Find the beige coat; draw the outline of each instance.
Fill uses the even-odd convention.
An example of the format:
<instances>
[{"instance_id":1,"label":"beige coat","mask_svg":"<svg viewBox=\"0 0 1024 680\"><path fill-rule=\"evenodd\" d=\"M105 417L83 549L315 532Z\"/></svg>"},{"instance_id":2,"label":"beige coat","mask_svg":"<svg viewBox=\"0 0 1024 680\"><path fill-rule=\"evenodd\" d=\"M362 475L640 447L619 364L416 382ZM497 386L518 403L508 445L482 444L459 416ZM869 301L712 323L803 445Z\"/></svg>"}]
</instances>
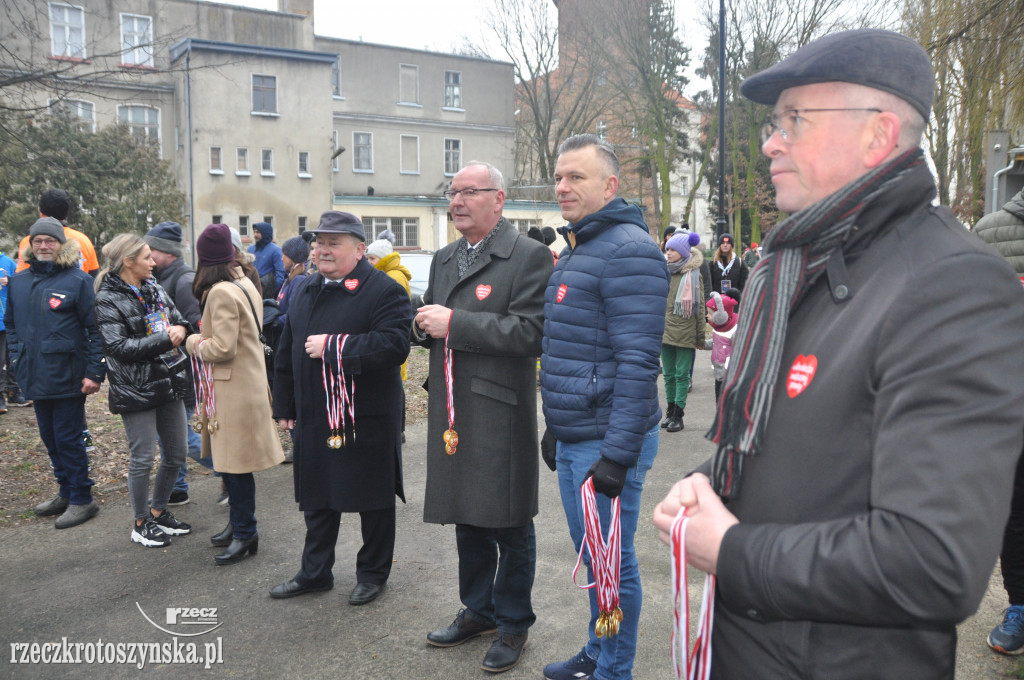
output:
<instances>
[{"instance_id":1,"label":"beige coat","mask_svg":"<svg viewBox=\"0 0 1024 680\"><path fill-rule=\"evenodd\" d=\"M271 402L262 346L248 301L240 288L229 282L220 282L211 287L206 296L200 335L193 335L186 339L186 349L191 356L197 352L203 361L214 365L213 379L218 427L211 435L204 423L202 434L202 456L213 456L214 469L220 472L241 474L265 469L283 462L283 454L271 411ZM235 278L250 296L262 325L262 308L259 295L252 283L238 270ZM202 407L197 403L197 413L202 413Z\"/></svg>"}]
</instances>

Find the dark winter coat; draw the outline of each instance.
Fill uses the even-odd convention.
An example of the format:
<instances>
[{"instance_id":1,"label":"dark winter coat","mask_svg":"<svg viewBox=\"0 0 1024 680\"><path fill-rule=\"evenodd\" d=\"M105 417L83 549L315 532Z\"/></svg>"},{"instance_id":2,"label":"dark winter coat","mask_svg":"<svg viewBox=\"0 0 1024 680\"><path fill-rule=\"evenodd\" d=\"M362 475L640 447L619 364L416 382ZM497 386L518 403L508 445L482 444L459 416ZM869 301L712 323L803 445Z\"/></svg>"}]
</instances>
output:
<instances>
[{"instance_id":1,"label":"dark winter coat","mask_svg":"<svg viewBox=\"0 0 1024 680\"><path fill-rule=\"evenodd\" d=\"M252 253L255 258L253 264L260 278L262 294L265 299L274 299L278 290L285 280L285 272L281 248L273 241L274 231L273 226L265 222L259 222L252 226L261 233L261 240L249 247L247 252Z\"/></svg>"},{"instance_id":2,"label":"dark winter coat","mask_svg":"<svg viewBox=\"0 0 1024 680\"><path fill-rule=\"evenodd\" d=\"M1006 262L968 233L947 208L933 206L934 181L923 162L865 208L841 253L790 314L770 415L758 453L745 460L741 492L727 507L741 520L724 535L718 558L712 672L719 678L950 679L956 674L957 624L973 614L985 593L1003 537L1024 424L1024 292ZM813 357L816 368L802 381L786 380L796 362L806 367Z\"/></svg>"},{"instance_id":3,"label":"dark winter coat","mask_svg":"<svg viewBox=\"0 0 1024 680\"><path fill-rule=\"evenodd\" d=\"M568 232L575 232L576 245L563 250L545 291L545 313L541 381L544 414L548 428L559 442L602 440L601 455L628 467L636 465L644 435L661 419L657 388L669 277L665 257L649 234L640 209L616 198L600 210L560 230L568 243Z\"/></svg>"},{"instance_id":4,"label":"dark winter coat","mask_svg":"<svg viewBox=\"0 0 1024 680\"><path fill-rule=\"evenodd\" d=\"M102 339L104 352L107 358L109 385L109 408L112 413L119 414L151 410L177 399L183 399L188 390L187 358L170 370L159 356L174 348L167 330L152 335L148 333L146 319L147 309L119 274L109 273L104 276L96 296L95 309L96 325ZM162 302L170 325L182 325L192 333L192 327L159 285L151 280L142 283L139 290L155 312L157 297Z\"/></svg>"},{"instance_id":5,"label":"dark winter coat","mask_svg":"<svg viewBox=\"0 0 1024 680\"><path fill-rule=\"evenodd\" d=\"M154 277L159 285L163 288L184 318L191 324L193 329L198 330L202 311L192 289L196 272L181 258L179 257L166 267L154 269ZM196 401L191 364L189 361L186 365L186 375L188 383L184 399L186 407L194 408Z\"/></svg>"},{"instance_id":6,"label":"dark winter coat","mask_svg":"<svg viewBox=\"0 0 1024 680\"><path fill-rule=\"evenodd\" d=\"M443 434L448 428L444 369L445 339L425 338L422 344L430 347L429 402L426 492L424 502L424 521L431 523L458 523L491 528L517 527L529 523L538 511L538 437L536 395L536 357L540 354L543 313L543 293L553 265L548 247L520 233L504 218L485 251L462 278L458 278L457 241L440 250L433 259L424 304L438 304L452 309L448 340L452 355L455 426L459 441L454 455L447 456Z\"/></svg>"},{"instance_id":7,"label":"dark winter coat","mask_svg":"<svg viewBox=\"0 0 1024 680\"><path fill-rule=\"evenodd\" d=\"M736 289L742 291L749 273L750 272L740 256L735 257L727 275L723 273L723 271L716 257L712 256L709 265L712 286L711 291L707 293L710 297L710 292L716 292L723 293L722 280L726 279L730 282L727 287Z\"/></svg>"},{"instance_id":8,"label":"dark winter coat","mask_svg":"<svg viewBox=\"0 0 1024 680\"><path fill-rule=\"evenodd\" d=\"M7 304L4 320L6 326L11 369L15 380L29 400L62 399L82 396L82 380L86 377L101 383L106 373L106 363L100 338L95 325L93 279L79 268L80 252L76 241L69 239L58 252L53 262L36 261L30 250L25 253L29 267L9 279Z\"/></svg>"},{"instance_id":9,"label":"dark winter coat","mask_svg":"<svg viewBox=\"0 0 1024 680\"><path fill-rule=\"evenodd\" d=\"M974 228L974 232L986 242L993 246L999 253L1005 257L1018 275L1024 275L1024 191L1021 191L1003 206L1001 210L989 214L980 219Z\"/></svg>"},{"instance_id":10,"label":"dark winter coat","mask_svg":"<svg viewBox=\"0 0 1024 680\"><path fill-rule=\"evenodd\" d=\"M324 286L324 277L318 273L308 276L292 294L288 317L275 357L273 414L275 419L296 419L293 468L296 499L301 510L329 509L341 512L380 510L393 506L396 495L404 500L400 449L402 398L400 367L410 351L409 328L413 317L408 294L393 280L361 259L344 281L352 283ZM307 336L321 334L350 334L342 351L342 367L350 389L354 384L355 436L347 419L346 446L337 450L327 447L329 432L321 360L308 357L304 346ZM337 357L332 348L324 360L336 363Z\"/></svg>"}]
</instances>

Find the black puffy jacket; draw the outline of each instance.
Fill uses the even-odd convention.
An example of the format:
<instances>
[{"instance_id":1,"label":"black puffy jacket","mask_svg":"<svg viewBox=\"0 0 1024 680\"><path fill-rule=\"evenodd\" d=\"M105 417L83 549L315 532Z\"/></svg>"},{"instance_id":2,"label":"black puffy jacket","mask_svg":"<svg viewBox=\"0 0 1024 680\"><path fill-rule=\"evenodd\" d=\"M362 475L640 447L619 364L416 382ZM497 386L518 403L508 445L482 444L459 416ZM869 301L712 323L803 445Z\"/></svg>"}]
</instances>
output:
<instances>
[{"instance_id":1,"label":"black puffy jacket","mask_svg":"<svg viewBox=\"0 0 1024 680\"><path fill-rule=\"evenodd\" d=\"M147 332L146 309L129 285L117 274L109 273L102 280L95 302L95 316L107 361L107 377L109 381L109 408L112 413L119 414L149 410L184 397L188 384L184 361L178 364L172 373L159 356L174 347L167 331L151 335ZM180 314L164 290L151 279L142 283L140 291L153 308L158 298L163 303L170 325L181 325L194 332L187 320Z\"/></svg>"}]
</instances>

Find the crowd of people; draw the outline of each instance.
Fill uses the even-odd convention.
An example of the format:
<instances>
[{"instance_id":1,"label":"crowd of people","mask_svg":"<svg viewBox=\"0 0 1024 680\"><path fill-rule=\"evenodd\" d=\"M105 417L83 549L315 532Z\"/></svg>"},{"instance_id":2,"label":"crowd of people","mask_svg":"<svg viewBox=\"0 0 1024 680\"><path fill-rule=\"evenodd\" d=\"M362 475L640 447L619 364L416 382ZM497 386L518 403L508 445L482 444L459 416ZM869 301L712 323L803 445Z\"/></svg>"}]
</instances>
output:
<instances>
[{"instance_id":1,"label":"crowd of people","mask_svg":"<svg viewBox=\"0 0 1024 680\"><path fill-rule=\"evenodd\" d=\"M0 350L10 349L10 374L0 371L0 389L18 384L18 400L32 402L58 485L57 495L34 509L66 529L97 515L88 466L84 400L108 380L110 412L121 415L127 437L132 542L158 548L192 532L168 507L188 501L187 458L217 471L231 515L226 529L210 537L220 566L258 553L255 473L286 461L276 427L289 433L295 497L307 526L298 571L268 591L276 599L332 589L341 513L359 513L362 537L349 604L373 603L387 588L396 543L396 498L405 501L402 467L407 356L413 343L430 350L424 522L454 526L460 606L449 624L425 634L425 644L446 649L486 634L495 636L479 667L494 674L517 666L536 618L532 597L537 562L538 454L556 475L570 543L593 581L605 571L585 544L591 531L614 532L619 551L614 635L602 593L589 589L590 614L577 652L543 667L547 680L631 679L643 596L635 545L645 484L664 432L681 431L696 356L706 350L715 375L714 455L657 503L653 524L689 564L715 576L709 677L953 678L957 624L975 612L999 552L1010 605L987 643L1007 655L1024 652L1024 488L1018 463L1024 441L1023 197L1019 194L971 234L941 205L920 146L934 95L931 63L918 43L891 32L862 29L827 35L742 83L743 95L773 109L762 139L783 220L741 256L734 235L722 234L709 252L686 224L652 240L642 210L618 197L619 160L611 143L593 134L574 135L559 146L554 178L566 247L553 254L554 232L521 234L504 216L506 180L490 162L469 161L445 191L458 238L435 253L425 294L410 300L409 273L386 233L369 241L362 221L348 212L325 211L316 227L277 246L272 225L257 222L250 253L226 224L209 224L196 239L197 271L183 262L181 225L163 221L143 236L122 233L104 246L101 272L91 244L48 207L65 192L47 191L20 253L23 273L0 254L0 300L5 304ZM665 408L659 404L658 375L664 378ZM537 356L543 421L538 421ZM157 444L162 458L150 484Z\"/></svg>"}]
</instances>

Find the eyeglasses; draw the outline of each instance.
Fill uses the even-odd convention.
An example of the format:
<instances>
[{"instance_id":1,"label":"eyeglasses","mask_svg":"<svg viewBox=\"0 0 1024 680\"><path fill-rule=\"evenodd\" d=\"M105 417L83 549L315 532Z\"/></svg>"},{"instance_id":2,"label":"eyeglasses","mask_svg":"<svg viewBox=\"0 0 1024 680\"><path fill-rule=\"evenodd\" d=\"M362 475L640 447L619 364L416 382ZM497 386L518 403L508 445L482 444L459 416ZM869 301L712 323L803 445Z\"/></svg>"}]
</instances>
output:
<instances>
[{"instance_id":1,"label":"eyeglasses","mask_svg":"<svg viewBox=\"0 0 1024 680\"><path fill-rule=\"evenodd\" d=\"M56 239L48 238L35 238L30 241L30 246L37 247L41 246L46 247L51 247L59 245L60 241Z\"/></svg>"},{"instance_id":2,"label":"eyeglasses","mask_svg":"<svg viewBox=\"0 0 1024 680\"><path fill-rule=\"evenodd\" d=\"M792 142L798 139L802 133L802 125L807 120L799 114L813 112L857 112L855 111L881 113L881 109L873 108L807 108L803 109L789 109L771 115L770 121L763 126L761 132L761 143L765 144L776 131L784 141Z\"/></svg>"},{"instance_id":3,"label":"eyeglasses","mask_svg":"<svg viewBox=\"0 0 1024 680\"><path fill-rule=\"evenodd\" d=\"M494 192L500 190L496 188L466 188L458 190L448 190L443 192L443 194L449 201L454 200L455 197L461 193L464 199L471 198L481 192Z\"/></svg>"}]
</instances>

